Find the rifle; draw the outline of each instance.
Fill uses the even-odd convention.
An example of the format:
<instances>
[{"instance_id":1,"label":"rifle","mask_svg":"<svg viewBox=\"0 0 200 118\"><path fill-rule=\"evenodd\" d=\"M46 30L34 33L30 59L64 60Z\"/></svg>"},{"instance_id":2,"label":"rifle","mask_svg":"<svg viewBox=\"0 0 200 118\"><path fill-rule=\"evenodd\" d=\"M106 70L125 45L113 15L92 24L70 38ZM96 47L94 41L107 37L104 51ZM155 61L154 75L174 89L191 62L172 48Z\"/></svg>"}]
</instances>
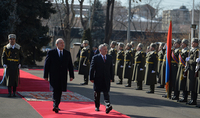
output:
<instances>
[{"instance_id":1,"label":"rifle","mask_svg":"<svg viewBox=\"0 0 200 118\"><path fill-rule=\"evenodd\" d=\"M184 74L183 77L186 78L187 77L187 73L189 72L187 72L189 69L189 64L187 60L186 63L184 70ZM190 56L190 52L189 50L188 57Z\"/></svg>"},{"instance_id":2,"label":"rifle","mask_svg":"<svg viewBox=\"0 0 200 118\"><path fill-rule=\"evenodd\" d=\"M195 69L195 77L198 77L198 72L200 68L200 63L198 62ZM199 58L200 58L199 55L200 57L200 52L199 50L198 57Z\"/></svg>"}]
</instances>

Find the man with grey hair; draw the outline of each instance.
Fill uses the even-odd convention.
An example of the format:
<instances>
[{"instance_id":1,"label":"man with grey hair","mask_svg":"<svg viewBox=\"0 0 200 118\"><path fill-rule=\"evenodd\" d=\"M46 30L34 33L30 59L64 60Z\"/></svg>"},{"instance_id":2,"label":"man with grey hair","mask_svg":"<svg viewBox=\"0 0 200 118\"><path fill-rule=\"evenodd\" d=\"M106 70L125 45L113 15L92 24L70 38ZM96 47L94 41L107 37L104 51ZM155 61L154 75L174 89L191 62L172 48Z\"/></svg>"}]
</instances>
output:
<instances>
[{"instance_id":1,"label":"man with grey hair","mask_svg":"<svg viewBox=\"0 0 200 118\"><path fill-rule=\"evenodd\" d=\"M50 86L50 90L54 91L53 92L53 110L56 114L60 110L58 106L59 106L61 98L62 92L67 90L67 79L68 71L69 69L70 80L71 82L74 78L74 71L71 56L70 52L64 49L65 45L64 40L61 38L60 38L56 40L56 44L57 48L53 49L48 52L45 60L44 69L44 76L43 76L46 81L48 81L48 76L49 78Z\"/></svg>"},{"instance_id":2,"label":"man with grey hair","mask_svg":"<svg viewBox=\"0 0 200 118\"><path fill-rule=\"evenodd\" d=\"M112 56L108 55L107 52L107 46L105 44L101 44L99 47L100 54L93 56L90 67L90 80L94 85L93 84L94 94L95 110L98 111L99 111L100 103L100 93L103 92L104 96L104 100L106 107L106 111L104 112L108 113L112 110L112 106L110 104L109 92L110 90L110 82L112 82L114 80L113 75L113 69Z\"/></svg>"},{"instance_id":3,"label":"man with grey hair","mask_svg":"<svg viewBox=\"0 0 200 118\"><path fill-rule=\"evenodd\" d=\"M2 60L2 64L5 69L6 67L6 75L5 77L6 81L5 83L8 88L8 93L9 93L8 97L11 97L12 91L11 92L11 87L13 87L13 97L16 97L16 87L18 86L19 68L20 68L22 63L24 59L24 57L22 49L20 45L16 43L16 35L14 34L9 34L8 37L9 43L5 46L3 47Z\"/></svg>"}]
</instances>

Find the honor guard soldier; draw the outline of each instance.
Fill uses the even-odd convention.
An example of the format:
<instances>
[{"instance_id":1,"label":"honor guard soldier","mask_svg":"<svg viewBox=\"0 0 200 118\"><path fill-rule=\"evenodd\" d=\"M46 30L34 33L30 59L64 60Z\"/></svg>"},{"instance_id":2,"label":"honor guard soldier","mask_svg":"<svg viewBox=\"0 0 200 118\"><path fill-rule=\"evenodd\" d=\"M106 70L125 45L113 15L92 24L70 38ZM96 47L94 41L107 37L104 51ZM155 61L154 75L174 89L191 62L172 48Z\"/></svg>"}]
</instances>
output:
<instances>
[{"instance_id":1,"label":"honor guard soldier","mask_svg":"<svg viewBox=\"0 0 200 118\"><path fill-rule=\"evenodd\" d=\"M176 96L177 92L176 94L177 91L175 91L176 85L175 87L176 83L175 85L176 81L176 77L178 69L179 61L179 53L181 41L180 39L176 39L173 46L174 48L175 49L171 51L171 84L169 84L169 99L171 96L171 92L174 91L174 97L173 95L172 100L178 100L178 98Z\"/></svg>"},{"instance_id":2,"label":"honor guard soldier","mask_svg":"<svg viewBox=\"0 0 200 118\"><path fill-rule=\"evenodd\" d=\"M116 61L117 49L116 51L115 47L117 44L117 42L116 41L112 41L110 45L111 49L109 50L108 54L112 56L113 68L113 72L115 72L115 67ZM113 73L113 77L114 79L114 75ZM114 82L113 80L112 82Z\"/></svg>"},{"instance_id":3,"label":"honor guard soldier","mask_svg":"<svg viewBox=\"0 0 200 118\"><path fill-rule=\"evenodd\" d=\"M165 49L163 49L163 48L165 44L166 43L160 43L159 46L158 52L159 50L158 55L158 65L157 69L158 77L158 83L161 83L161 69L163 62L164 55L165 53ZM159 84L161 85L156 88L164 88L164 85L163 84Z\"/></svg>"},{"instance_id":4,"label":"honor guard soldier","mask_svg":"<svg viewBox=\"0 0 200 118\"><path fill-rule=\"evenodd\" d=\"M118 46L119 51L118 51L116 59L115 73L119 78L119 82L115 84L122 84L123 79L122 76L123 71L124 59L124 50L123 52L124 44L123 43L119 43Z\"/></svg>"},{"instance_id":5,"label":"honor guard soldier","mask_svg":"<svg viewBox=\"0 0 200 118\"><path fill-rule=\"evenodd\" d=\"M135 65L134 63L133 73L132 80L137 83L137 87L136 90L142 90L142 82L144 79L144 72L145 58L145 54L142 50L143 48L143 44L139 43L137 46L136 50L138 51L136 52L134 57L134 61Z\"/></svg>"},{"instance_id":6,"label":"honor guard soldier","mask_svg":"<svg viewBox=\"0 0 200 118\"><path fill-rule=\"evenodd\" d=\"M177 102L187 102L188 92L186 89L186 82L187 78L185 77L184 76L184 71L186 64L185 59L188 57L189 49L187 46L188 46L189 41L185 39L183 39L181 44L182 50L179 50L179 61L178 70L176 78L176 85L175 85L176 87L174 93L176 93L174 97L172 98L177 99ZM183 98L179 100L180 90L183 91Z\"/></svg>"},{"instance_id":7,"label":"honor guard soldier","mask_svg":"<svg viewBox=\"0 0 200 118\"><path fill-rule=\"evenodd\" d=\"M158 62L157 59L157 57L158 59L157 54L155 50L156 48L156 44L152 43L150 46L150 51L147 53L146 58L146 66L145 75L145 79L144 77L145 83L146 85L150 85L150 91L147 91L147 93L154 93L155 85L157 83L156 78L157 62Z\"/></svg>"},{"instance_id":8,"label":"honor guard soldier","mask_svg":"<svg viewBox=\"0 0 200 118\"><path fill-rule=\"evenodd\" d=\"M136 51L136 49L134 47L134 41L131 41L130 43L132 46L131 50L133 55L133 68L134 66L134 58Z\"/></svg>"},{"instance_id":9,"label":"honor guard soldier","mask_svg":"<svg viewBox=\"0 0 200 118\"><path fill-rule=\"evenodd\" d=\"M81 85L87 85L88 83L88 78L89 72L90 62L89 58L90 60L90 53L89 42L88 40L84 40L83 43L83 49L81 50L80 57L79 65L78 74L84 75L84 83L81 83Z\"/></svg>"},{"instance_id":10,"label":"honor guard soldier","mask_svg":"<svg viewBox=\"0 0 200 118\"><path fill-rule=\"evenodd\" d=\"M197 64L195 71L195 75L197 78L196 88L196 92L197 94L200 93L200 58L199 56L196 60ZM200 108L200 105L196 105L196 107ZM200 56L200 51L199 54Z\"/></svg>"},{"instance_id":11,"label":"honor guard soldier","mask_svg":"<svg viewBox=\"0 0 200 118\"><path fill-rule=\"evenodd\" d=\"M195 72L196 64L196 60L198 57L199 50L198 47L198 40L197 38L193 38L192 41L192 48L191 48L189 53L190 55L190 56L186 58L186 63L190 64L189 65L187 77L187 91L191 91L191 100L186 104L191 105L196 105L197 103L197 94L195 90L196 82Z\"/></svg>"},{"instance_id":12,"label":"honor guard soldier","mask_svg":"<svg viewBox=\"0 0 200 118\"><path fill-rule=\"evenodd\" d=\"M8 37L9 42L5 47L4 45L2 56L2 64L4 68L8 68L6 70L6 86L8 86L8 91L9 95L7 96L11 97L12 92L11 90L11 86L13 89L13 97L16 97L16 87L18 86L19 74L19 68L20 68L22 63L24 59L24 57L22 49L20 45L16 43L16 35L14 34L9 34Z\"/></svg>"},{"instance_id":13,"label":"honor guard soldier","mask_svg":"<svg viewBox=\"0 0 200 118\"><path fill-rule=\"evenodd\" d=\"M127 43L125 49L126 47L126 50L124 56L124 63L123 74L123 78L127 78L128 79L127 84L127 85L124 86L126 87L131 87L132 72L133 71L132 67L133 69L133 63L132 65L133 61L133 55L131 50L132 46L131 44Z\"/></svg>"}]
</instances>

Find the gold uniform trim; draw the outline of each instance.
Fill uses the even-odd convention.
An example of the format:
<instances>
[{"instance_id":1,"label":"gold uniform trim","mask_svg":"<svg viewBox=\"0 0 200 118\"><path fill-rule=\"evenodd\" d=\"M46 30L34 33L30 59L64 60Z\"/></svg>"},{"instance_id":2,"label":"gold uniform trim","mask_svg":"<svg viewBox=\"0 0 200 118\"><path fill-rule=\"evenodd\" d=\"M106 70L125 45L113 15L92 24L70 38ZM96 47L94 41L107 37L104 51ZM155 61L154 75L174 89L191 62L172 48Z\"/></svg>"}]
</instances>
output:
<instances>
[{"instance_id":1,"label":"gold uniform trim","mask_svg":"<svg viewBox=\"0 0 200 118\"><path fill-rule=\"evenodd\" d=\"M126 59L123 61L129 61L131 60L126 60Z\"/></svg>"},{"instance_id":2,"label":"gold uniform trim","mask_svg":"<svg viewBox=\"0 0 200 118\"><path fill-rule=\"evenodd\" d=\"M171 61L171 63L177 63L175 61Z\"/></svg>"},{"instance_id":3,"label":"gold uniform trim","mask_svg":"<svg viewBox=\"0 0 200 118\"><path fill-rule=\"evenodd\" d=\"M159 61L163 61L163 59L158 59Z\"/></svg>"},{"instance_id":4,"label":"gold uniform trim","mask_svg":"<svg viewBox=\"0 0 200 118\"><path fill-rule=\"evenodd\" d=\"M116 59L119 60L123 60L121 59Z\"/></svg>"},{"instance_id":5,"label":"gold uniform trim","mask_svg":"<svg viewBox=\"0 0 200 118\"><path fill-rule=\"evenodd\" d=\"M141 63L141 61L135 61L135 63Z\"/></svg>"},{"instance_id":6,"label":"gold uniform trim","mask_svg":"<svg viewBox=\"0 0 200 118\"><path fill-rule=\"evenodd\" d=\"M80 56L81 58L85 58L85 56Z\"/></svg>"},{"instance_id":7,"label":"gold uniform trim","mask_svg":"<svg viewBox=\"0 0 200 118\"><path fill-rule=\"evenodd\" d=\"M153 64L155 63L151 62L145 61L147 62L146 63Z\"/></svg>"},{"instance_id":8,"label":"gold uniform trim","mask_svg":"<svg viewBox=\"0 0 200 118\"><path fill-rule=\"evenodd\" d=\"M20 60L16 59L13 59L9 58L6 60L11 61L15 61L16 62Z\"/></svg>"}]
</instances>

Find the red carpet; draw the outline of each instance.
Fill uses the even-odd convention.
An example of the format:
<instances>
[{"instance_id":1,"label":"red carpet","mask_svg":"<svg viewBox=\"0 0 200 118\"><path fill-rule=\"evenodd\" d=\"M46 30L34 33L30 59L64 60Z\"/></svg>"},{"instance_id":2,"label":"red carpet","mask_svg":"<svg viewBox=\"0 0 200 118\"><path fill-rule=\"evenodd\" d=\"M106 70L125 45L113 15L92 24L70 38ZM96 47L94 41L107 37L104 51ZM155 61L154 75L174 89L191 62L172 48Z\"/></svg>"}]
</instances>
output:
<instances>
[{"instance_id":1,"label":"red carpet","mask_svg":"<svg viewBox=\"0 0 200 118\"><path fill-rule=\"evenodd\" d=\"M23 99L31 105L42 117L47 118L91 118L129 118L129 117L118 112L114 110L113 110L108 114L105 113L105 106L103 105L101 105L100 110L101 111L97 112L95 110L94 102L61 102L59 108L62 110L58 112L60 113L56 113L52 111L53 106L53 102L51 101L26 101L23 97ZM43 79L33 75L24 71L20 70L20 83L18 87L17 86L17 91L38 91L49 92L49 83ZM0 94L5 94L7 93L7 89L0 89ZM0 69L0 80L2 79L3 71L3 69Z\"/></svg>"},{"instance_id":2,"label":"red carpet","mask_svg":"<svg viewBox=\"0 0 200 118\"><path fill-rule=\"evenodd\" d=\"M45 69L28 69L31 70L39 70L43 71ZM78 72L78 70L74 70L74 72Z\"/></svg>"}]
</instances>

